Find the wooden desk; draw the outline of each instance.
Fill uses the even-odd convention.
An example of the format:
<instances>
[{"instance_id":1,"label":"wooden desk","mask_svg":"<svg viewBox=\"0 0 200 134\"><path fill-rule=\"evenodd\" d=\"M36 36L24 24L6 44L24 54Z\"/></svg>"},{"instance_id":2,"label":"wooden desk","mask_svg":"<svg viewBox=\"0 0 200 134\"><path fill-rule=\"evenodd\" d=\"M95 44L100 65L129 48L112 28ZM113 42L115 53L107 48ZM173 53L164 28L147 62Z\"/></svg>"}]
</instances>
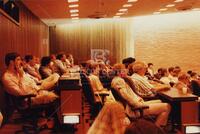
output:
<instances>
[{"instance_id":1,"label":"wooden desk","mask_svg":"<svg viewBox=\"0 0 200 134\"><path fill-rule=\"evenodd\" d=\"M60 77L59 81L60 99L60 116L61 114L60 121L62 125L63 123L63 116L66 115L78 115L81 117L78 119L81 119L82 109L81 89L80 82L80 74L78 73L69 73L71 74L66 74Z\"/></svg>"},{"instance_id":2,"label":"wooden desk","mask_svg":"<svg viewBox=\"0 0 200 134\"><path fill-rule=\"evenodd\" d=\"M158 94L160 97L160 99L171 104L172 107L171 112L171 117L173 125L173 128L176 123L180 129L181 127L181 125L184 124L190 124L198 123L198 116L199 118L198 111L198 102L195 100L198 100L198 97L194 95L190 94L181 94L175 89L171 89L171 90L163 92L159 92Z\"/></svg>"}]
</instances>

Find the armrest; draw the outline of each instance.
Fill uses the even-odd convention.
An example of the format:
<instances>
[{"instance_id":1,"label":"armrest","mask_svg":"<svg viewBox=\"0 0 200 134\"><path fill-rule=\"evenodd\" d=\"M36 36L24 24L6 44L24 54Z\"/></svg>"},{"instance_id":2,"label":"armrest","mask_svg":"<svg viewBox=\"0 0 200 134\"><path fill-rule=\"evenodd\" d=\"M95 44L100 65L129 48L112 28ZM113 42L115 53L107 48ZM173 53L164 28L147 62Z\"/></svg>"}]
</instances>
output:
<instances>
[{"instance_id":1,"label":"armrest","mask_svg":"<svg viewBox=\"0 0 200 134\"><path fill-rule=\"evenodd\" d=\"M146 105L142 105L142 106L132 108L133 111L140 110L144 110L149 108L150 107Z\"/></svg>"},{"instance_id":2,"label":"armrest","mask_svg":"<svg viewBox=\"0 0 200 134\"><path fill-rule=\"evenodd\" d=\"M37 95L33 94L26 94L28 95L23 95L17 96L17 98L22 99L24 99L34 97Z\"/></svg>"},{"instance_id":3,"label":"armrest","mask_svg":"<svg viewBox=\"0 0 200 134\"><path fill-rule=\"evenodd\" d=\"M101 97L101 98L103 105L105 101L105 97L108 96L109 96L109 92L106 91L100 92L97 91L93 93L95 94L93 95Z\"/></svg>"},{"instance_id":4,"label":"armrest","mask_svg":"<svg viewBox=\"0 0 200 134\"><path fill-rule=\"evenodd\" d=\"M150 107L146 105L142 105L137 107L131 108L133 111L139 111L140 113L140 117L143 117L144 111L143 113L144 110L149 108Z\"/></svg>"}]
</instances>

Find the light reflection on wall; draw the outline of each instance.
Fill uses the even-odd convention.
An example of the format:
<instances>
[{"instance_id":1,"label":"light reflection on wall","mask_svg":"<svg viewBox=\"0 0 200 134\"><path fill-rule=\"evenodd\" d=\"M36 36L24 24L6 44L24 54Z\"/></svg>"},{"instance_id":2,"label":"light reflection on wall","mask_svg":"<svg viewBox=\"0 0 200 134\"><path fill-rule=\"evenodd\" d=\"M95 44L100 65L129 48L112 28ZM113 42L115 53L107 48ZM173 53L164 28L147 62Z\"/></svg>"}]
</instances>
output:
<instances>
[{"instance_id":1,"label":"light reflection on wall","mask_svg":"<svg viewBox=\"0 0 200 134\"><path fill-rule=\"evenodd\" d=\"M136 59L141 60L146 62L150 62L154 63L156 68L161 67L166 67L178 65L182 67L186 71L190 69L195 70L200 72L200 64L199 60L200 54L200 11L192 11L188 12L184 12L169 14L153 15L149 16L135 17L133 20L134 33L135 45L135 53Z\"/></svg>"}]
</instances>

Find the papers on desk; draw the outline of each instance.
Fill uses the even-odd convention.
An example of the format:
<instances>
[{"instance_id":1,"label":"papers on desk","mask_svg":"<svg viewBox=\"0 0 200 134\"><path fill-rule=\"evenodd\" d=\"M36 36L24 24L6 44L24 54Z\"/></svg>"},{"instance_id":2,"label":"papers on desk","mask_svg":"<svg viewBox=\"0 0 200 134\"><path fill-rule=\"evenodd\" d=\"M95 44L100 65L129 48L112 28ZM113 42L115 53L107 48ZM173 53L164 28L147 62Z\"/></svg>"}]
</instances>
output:
<instances>
[{"instance_id":1,"label":"papers on desk","mask_svg":"<svg viewBox=\"0 0 200 134\"><path fill-rule=\"evenodd\" d=\"M80 73L65 73L67 74L63 74L60 78L62 80L66 80L64 79L69 80L75 80L80 79Z\"/></svg>"}]
</instances>

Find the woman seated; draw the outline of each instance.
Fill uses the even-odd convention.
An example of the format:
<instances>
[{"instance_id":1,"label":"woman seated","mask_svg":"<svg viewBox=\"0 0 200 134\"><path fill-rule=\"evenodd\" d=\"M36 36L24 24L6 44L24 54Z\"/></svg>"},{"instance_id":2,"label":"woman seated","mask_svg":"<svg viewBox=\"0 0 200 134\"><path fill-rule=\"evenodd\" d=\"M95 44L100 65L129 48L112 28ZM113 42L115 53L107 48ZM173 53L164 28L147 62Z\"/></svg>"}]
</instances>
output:
<instances>
[{"instance_id":1,"label":"woman seated","mask_svg":"<svg viewBox=\"0 0 200 134\"><path fill-rule=\"evenodd\" d=\"M127 72L124 65L122 64L118 64L114 65L113 69L116 73L115 72L116 76L113 79L111 84L114 89L115 90L127 101L126 108L126 112L129 117L133 118L137 117L139 113L134 112L131 108L145 105L149 106L149 108L144 110L144 115L155 115L157 116L155 124L158 126L165 126L167 122L169 113L170 113L171 108L169 104L167 103L163 103L159 100L149 101L144 101L141 97L137 96L124 80L123 77L125 77L127 73Z\"/></svg>"},{"instance_id":2,"label":"woman seated","mask_svg":"<svg viewBox=\"0 0 200 134\"><path fill-rule=\"evenodd\" d=\"M117 102L110 102L105 104L96 118L94 122L90 128L89 129L87 133L88 134L124 134L124 132L126 128L130 123L129 119L125 116L123 105Z\"/></svg>"}]
</instances>

